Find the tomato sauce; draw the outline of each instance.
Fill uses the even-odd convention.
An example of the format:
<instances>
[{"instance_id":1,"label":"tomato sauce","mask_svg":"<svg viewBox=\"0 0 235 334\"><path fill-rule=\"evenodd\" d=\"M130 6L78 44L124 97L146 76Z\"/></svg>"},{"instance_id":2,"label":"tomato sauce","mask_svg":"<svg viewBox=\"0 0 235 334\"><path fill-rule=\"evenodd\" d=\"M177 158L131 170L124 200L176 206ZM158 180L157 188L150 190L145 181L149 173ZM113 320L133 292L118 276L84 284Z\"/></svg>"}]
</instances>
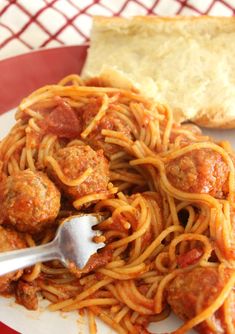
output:
<instances>
[{"instance_id":1,"label":"tomato sauce","mask_svg":"<svg viewBox=\"0 0 235 334\"><path fill-rule=\"evenodd\" d=\"M202 256L203 254L203 250L198 248L193 248L193 249L185 253L178 256L177 261L179 267L182 268L189 267L187 266L192 265L196 263L197 263Z\"/></svg>"},{"instance_id":2,"label":"tomato sauce","mask_svg":"<svg viewBox=\"0 0 235 334\"><path fill-rule=\"evenodd\" d=\"M58 106L49 113L45 118L46 132L51 133L56 135L60 138L74 139L79 137L82 130L82 125L81 121L76 113L69 105L69 104L62 99L58 99Z\"/></svg>"}]
</instances>

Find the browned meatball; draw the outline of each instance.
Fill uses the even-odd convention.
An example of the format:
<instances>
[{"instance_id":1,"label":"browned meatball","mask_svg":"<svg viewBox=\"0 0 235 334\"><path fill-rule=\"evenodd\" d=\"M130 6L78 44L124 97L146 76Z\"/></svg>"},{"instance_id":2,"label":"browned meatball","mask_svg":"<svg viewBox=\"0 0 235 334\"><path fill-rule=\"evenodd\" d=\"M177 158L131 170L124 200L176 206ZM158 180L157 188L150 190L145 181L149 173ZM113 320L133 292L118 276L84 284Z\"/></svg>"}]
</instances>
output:
<instances>
[{"instance_id":1,"label":"browned meatball","mask_svg":"<svg viewBox=\"0 0 235 334\"><path fill-rule=\"evenodd\" d=\"M46 227L54 221L58 214L60 207L60 193L51 180L42 172L33 172L29 170L25 170L17 173L2 180L0 184L0 223L4 222L13 226L18 230L24 232L34 233L42 231Z\"/></svg>"},{"instance_id":2,"label":"browned meatball","mask_svg":"<svg viewBox=\"0 0 235 334\"><path fill-rule=\"evenodd\" d=\"M223 160L221 155L213 150L209 149L201 149L199 150L195 150L180 157L172 160L166 165L167 176L171 184L175 187L183 191L193 193L202 193L209 194L217 198L224 198L228 191L228 182L229 168L225 161Z\"/></svg>"},{"instance_id":3,"label":"browned meatball","mask_svg":"<svg viewBox=\"0 0 235 334\"><path fill-rule=\"evenodd\" d=\"M0 252L4 252L18 249L27 247L24 241L20 235L15 231L9 228L4 228L0 225ZM10 292L10 285L11 281L17 280L22 274L22 270L16 272L7 274L1 277L0 278L0 293L6 293Z\"/></svg>"},{"instance_id":4,"label":"browned meatball","mask_svg":"<svg viewBox=\"0 0 235 334\"><path fill-rule=\"evenodd\" d=\"M169 285L167 291L167 300L172 309L175 314L185 321L194 317L199 313L211 305L218 296L232 273L232 269L226 271L224 279L219 273L218 268L198 267L190 271L179 274ZM196 329L203 334L207 334L226 333L224 326L223 312L220 308L214 315L216 320L216 327L221 330L215 332L210 330L206 322L199 324Z\"/></svg>"},{"instance_id":5,"label":"browned meatball","mask_svg":"<svg viewBox=\"0 0 235 334\"><path fill-rule=\"evenodd\" d=\"M67 195L73 199L77 199L81 197L89 194L105 192L107 191L107 187L109 180L109 167L108 162L104 156L102 149L96 152L89 146L73 146L60 149L54 157L59 165L63 173L67 178L69 180L74 180L78 178L90 167L92 170L91 174L78 186L69 186L62 183L59 179L54 171L49 164L49 172L58 185Z\"/></svg>"}]
</instances>

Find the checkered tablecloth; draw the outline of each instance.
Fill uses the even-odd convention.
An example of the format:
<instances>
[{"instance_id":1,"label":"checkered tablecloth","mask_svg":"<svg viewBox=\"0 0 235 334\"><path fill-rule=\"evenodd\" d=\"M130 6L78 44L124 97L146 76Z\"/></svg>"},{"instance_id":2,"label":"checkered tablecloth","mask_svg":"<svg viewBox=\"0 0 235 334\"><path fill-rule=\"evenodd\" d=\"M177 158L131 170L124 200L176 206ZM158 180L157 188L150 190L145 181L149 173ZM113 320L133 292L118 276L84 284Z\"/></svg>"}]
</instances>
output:
<instances>
[{"instance_id":1,"label":"checkered tablecloth","mask_svg":"<svg viewBox=\"0 0 235 334\"><path fill-rule=\"evenodd\" d=\"M92 15L118 16L151 15L171 16L176 14L185 15L200 15L205 14L219 16L230 16L235 15L235 0L0 0L0 59L26 52L30 50L45 47L53 47L61 45L67 45L80 44L88 41L92 22Z\"/></svg>"}]
</instances>

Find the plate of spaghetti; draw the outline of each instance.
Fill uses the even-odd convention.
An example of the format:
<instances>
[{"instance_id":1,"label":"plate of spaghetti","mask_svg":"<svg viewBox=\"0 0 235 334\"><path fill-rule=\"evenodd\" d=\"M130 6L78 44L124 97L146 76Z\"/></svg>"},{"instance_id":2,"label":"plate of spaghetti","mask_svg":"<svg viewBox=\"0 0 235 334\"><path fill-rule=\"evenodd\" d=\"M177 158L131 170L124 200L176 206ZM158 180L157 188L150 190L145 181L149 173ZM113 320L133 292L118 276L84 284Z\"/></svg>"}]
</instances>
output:
<instances>
[{"instance_id":1,"label":"plate of spaghetti","mask_svg":"<svg viewBox=\"0 0 235 334\"><path fill-rule=\"evenodd\" d=\"M64 218L81 213L105 213L106 219L97 225L105 239L105 246L87 266L73 274L57 261L39 263L33 267L0 277L0 320L21 333L42 333L54 331L58 333L118 333L123 334L162 333L234 333L235 317L235 158L231 143L202 133L200 129L192 124L175 124L169 108L134 91L108 87L98 78L85 82L75 73L61 79L58 83L50 82L32 92L21 101L15 113L16 124L9 128L8 113L0 117L5 132L0 144L0 252L43 244L52 240L59 225ZM9 300L3 296L13 296Z\"/></svg>"}]
</instances>

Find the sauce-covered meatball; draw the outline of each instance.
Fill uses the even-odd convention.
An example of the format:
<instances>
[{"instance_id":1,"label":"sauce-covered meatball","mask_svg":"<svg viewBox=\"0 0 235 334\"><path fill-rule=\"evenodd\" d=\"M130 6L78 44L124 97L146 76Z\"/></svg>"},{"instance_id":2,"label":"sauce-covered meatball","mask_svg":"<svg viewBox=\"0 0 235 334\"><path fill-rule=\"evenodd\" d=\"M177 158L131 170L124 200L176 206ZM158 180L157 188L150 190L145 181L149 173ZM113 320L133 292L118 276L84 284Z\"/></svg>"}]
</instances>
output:
<instances>
[{"instance_id":1,"label":"sauce-covered meatball","mask_svg":"<svg viewBox=\"0 0 235 334\"><path fill-rule=\"evenodd\" d=\"M19 231L33 233L40 232L54 221L58 214L60 207L60 193L51 180L42 172L33 172L29 170L21 171L2 180L0 184L0 223L4 222L15 227Z\"/></svg>"},{"instance_id":2,"label":"sauce-covered meatball","mask_svg":"<svg viewBox=\"0 0 235 334\"><path fill-rule=\"evenodd\" d=\"M15 250L26 247L26 244L21 236L15 231L9 228L4 228L0 225L0 252L4 252L8 251ZM22 271L21 270L16 272L10 273L0 277L0 293L6 293L10 292L10 283L15 280L16 280L22 275Z\"/></svg>"},{"instance_id":3,"label":"sauce-covered meatball","mask_svg":"<svg viewBox=\"0 0 235 334\"><path fill-rule=\"evenodd\" d=\"M89 194L105 192L107 191L107 187L109 180L109 167L108 162L104 156L102 150L94 151L91 147L86 145L87 146L76 146L66 147L58 150L54 157L59 165L60 169L68 180L75 180L79 178L88 168L91 168L91 172L85 180L76 186L69 186L63 183L49 164L48 170L51 176L55 181L58 185L67 195L73 199L77 199L81 197Z\"/></svg>"},{"instance_id":4,"label":"sauce-covered meatball","mask_svg":"<svg viewBox=\"0 0 235 334\"><path fill-rule=\"evenodd\" d=\"M223 159L221 155L213 150L209 149L202 149L198 150L195 150L170 161L166 166L166 170L168 179L173 186L183 191L193 193L200 193L209 194L217 198L224 198L228 191L228 183L229 167Z\"/></svg>"},{"instance_id":5,"label":"sauce-covered meatball","mask_svg":"<svg viewBox=\"0 0 235 334\"><path fill-rule=\"evenodd\" d=\"M111 105L106 113L97 124L93 129L86 139L91 146L96 149L103 149L106 156L109 157L113 154L120 150L120 147L114 144L110 144L105 142L105 138L102 134L102 129L115 131L119 132L129 139L132 139L132 135L131 130L128 124L122 119L118 115L115 109L115 105ZM83 124L83 129L84 131L91 122L98 112L102 102L98 99L94 99L88 104L80 111L82 116Z\"/></svg>"},{"instance_id":6,"label":"sauce-covered meatball","mask_svg":"<svg viewBox=\"0 0 235 334\"><path fill-rule=\"evenodd\" d=\"M169 285L167 291L167 300L172 309L175 314L185 321L186 321L194 317L212 304L224 287L231 274L232 270L226 270L224 277L219 272L218 268L198 267L190 271L179 274ZM206 334L227 333L224 327L224 319L222 310L218 309L214 315L216 326L218 331L211 330L206 322L199 324L196 329L197 329L199 333Z\"/></svg>"}]
</instances>

